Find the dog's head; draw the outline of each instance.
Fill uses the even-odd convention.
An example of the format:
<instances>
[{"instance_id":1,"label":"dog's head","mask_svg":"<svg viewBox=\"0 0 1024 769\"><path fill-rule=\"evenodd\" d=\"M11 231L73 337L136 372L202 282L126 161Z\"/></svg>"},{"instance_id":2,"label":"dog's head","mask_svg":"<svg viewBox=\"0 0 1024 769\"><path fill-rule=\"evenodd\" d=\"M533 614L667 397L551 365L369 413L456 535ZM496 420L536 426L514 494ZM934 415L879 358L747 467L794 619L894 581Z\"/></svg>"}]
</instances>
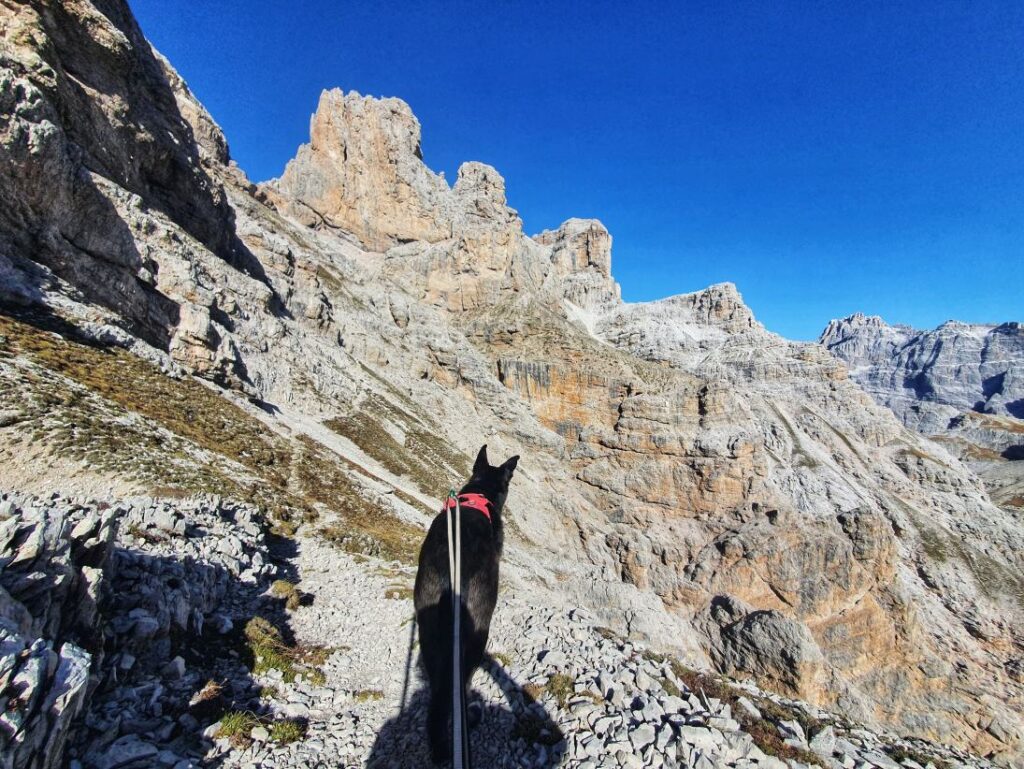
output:
<instances>
[{"instance_id":1,"label":"dog's head","mask_svg":"<svg viewBox=\"0 0 1024 769\"><path fill-rule=\"evenodd\" d=\"M486 443L479 451L473 467L470 483L481 487L487 490L488 495L497 506L501 506L507 493L508 487L519 460L519 455L514 456L497 466L492 466L488 460Z\"/></svg>"}]
</instances>

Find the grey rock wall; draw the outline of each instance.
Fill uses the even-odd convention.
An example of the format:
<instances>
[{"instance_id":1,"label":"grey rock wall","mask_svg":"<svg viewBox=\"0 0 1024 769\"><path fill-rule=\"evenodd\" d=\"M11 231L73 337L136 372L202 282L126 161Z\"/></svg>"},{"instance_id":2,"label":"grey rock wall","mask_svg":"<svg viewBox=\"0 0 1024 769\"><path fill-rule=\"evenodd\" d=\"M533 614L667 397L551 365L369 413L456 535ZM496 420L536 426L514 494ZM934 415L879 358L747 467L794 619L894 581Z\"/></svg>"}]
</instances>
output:
<instances>
[{"instance_id":1,"label":"grey rock wall","mask_svg":"<svg viewBox=\"0 0 1024 769\"><path fill-rule=\"evenodd\" d=\"M99 603L115 529L113 512L7 496L0 503L0 765L5 769L48 769L63 765L65 745L97 681L95 674L103 658L103 631Z\"/></svg>"}]
</instances>

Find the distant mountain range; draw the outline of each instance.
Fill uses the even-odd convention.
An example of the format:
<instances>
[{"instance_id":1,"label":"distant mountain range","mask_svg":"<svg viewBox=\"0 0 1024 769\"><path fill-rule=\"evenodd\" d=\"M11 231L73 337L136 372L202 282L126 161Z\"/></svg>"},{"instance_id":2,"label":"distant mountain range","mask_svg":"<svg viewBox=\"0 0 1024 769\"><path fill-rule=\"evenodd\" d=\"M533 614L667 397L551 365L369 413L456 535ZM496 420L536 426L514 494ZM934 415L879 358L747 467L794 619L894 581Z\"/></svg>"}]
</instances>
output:
<instances>
[{"instance_id":1,"label":"distant mountain range","mask_svg":"<svg viewBox=\"0 0 1024 769\"><path fill-rule=\"evenodd\" d=\"M881 318L858 313L843 319L831 321L818 341L849 366L850 376L878 403L892 409L906 425L943 443L980 473L997 503L1019 510L1024 508L1024 449L1024 326L1019 321L985 325L949 321L932 330L922 331L902 325L887 325Z\"/></svg>"}]
</instances>

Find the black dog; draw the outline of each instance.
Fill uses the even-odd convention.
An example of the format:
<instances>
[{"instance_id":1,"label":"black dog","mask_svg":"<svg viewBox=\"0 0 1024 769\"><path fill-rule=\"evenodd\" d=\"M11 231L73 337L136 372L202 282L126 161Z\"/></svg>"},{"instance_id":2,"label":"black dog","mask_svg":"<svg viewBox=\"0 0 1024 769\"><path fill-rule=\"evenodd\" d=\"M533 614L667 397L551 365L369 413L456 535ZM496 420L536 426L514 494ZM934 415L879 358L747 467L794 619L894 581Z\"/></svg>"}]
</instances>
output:
<instances>
[{"instance_id":1,"label":"black dog","mask_svg":"<svg viewBox=\"0 0 1024 769\"><path fill-rule=\"evenodd\" d=\"M462 610L461 626L463 655L462 669L465 694L473 673L482 663L488 638L490 622L497 598L500 560L503 542L501 513L510 481L520 457L514 456L499 467L489 465L485 444L479 451L470 478L459 494L461 504ZM414 602L420 637L422 659L430 686L430 699L427 724L432 756L440 764L450 756L449 721L451 716L453 619L451 604L446 513L442 511L433 521L421 549L414 593Z\"/></svg>"}]
</instances>

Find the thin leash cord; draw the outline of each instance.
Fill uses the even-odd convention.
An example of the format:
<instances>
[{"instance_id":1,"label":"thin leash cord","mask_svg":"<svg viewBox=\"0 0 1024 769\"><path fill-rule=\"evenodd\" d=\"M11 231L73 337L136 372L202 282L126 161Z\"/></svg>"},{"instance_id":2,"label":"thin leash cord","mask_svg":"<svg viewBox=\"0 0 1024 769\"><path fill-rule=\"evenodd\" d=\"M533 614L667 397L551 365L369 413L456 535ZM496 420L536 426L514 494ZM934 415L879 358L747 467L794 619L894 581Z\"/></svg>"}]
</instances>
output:
<instances>
[{"instance_id":1,"label":"thin leash cord","mask_svg":"<svg viewBox=\"0 0 1024 769\"><path fill-rule=\"evenodd\" d=\"M469 763L464 696L462 680L461 625L461 506L453 488L449 493L449 498L455 498L455 509L454 522L450 506L448 510L448 520L449 569L451 581L453 624L452 695L453 769L468 769Z\"/></svg>"},{"instance_id":2,"label":"thin leash cord","mask_svg":"<svg viewBox=\"0 0 1024 769\"><path fill-rule=\"evenodd\" d=\"M414 648L417 622L414 616L410 625L410 634L402 693L400 711L404 713L406 709L407 697L409 687L410 675L412 668L413 652Z\"/></svg>"}]
</instances>

